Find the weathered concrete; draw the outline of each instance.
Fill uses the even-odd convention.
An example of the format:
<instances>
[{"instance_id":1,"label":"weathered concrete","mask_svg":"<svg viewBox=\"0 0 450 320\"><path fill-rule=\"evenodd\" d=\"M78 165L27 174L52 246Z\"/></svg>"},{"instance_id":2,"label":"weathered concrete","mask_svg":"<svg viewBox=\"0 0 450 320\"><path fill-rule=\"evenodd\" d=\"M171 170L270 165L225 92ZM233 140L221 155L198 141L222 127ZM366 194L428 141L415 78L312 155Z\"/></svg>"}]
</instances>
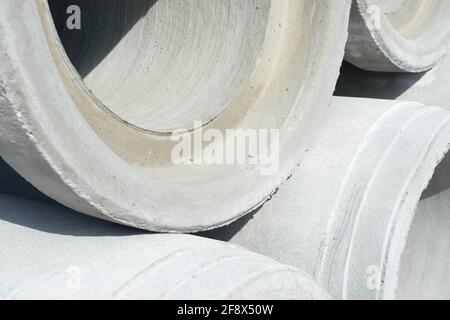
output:
<instances>
[{"instance_id":1,"label":"weathered concrete","mask_svg":"<svg viewBox=\"0 0 450 320\"><path fill-rule=\"evenodd\" d=\"M311 277L294 268L282 265L270 259L250 252L236 246L192 236L145 234L135 230L82 216L58 206L46 205L0 194L0 299L7 299L287 299L330 299L329 295L315 283Z\"/></svg>"},{"instance_id":2,"label":"weathered concrete","mask_svg":"<svg viewBox=\"0 0 450 320\"><path fill-rule=\"evenodd\" d=\"M78 211L101 218L149 230L191 232L217 227L236 220L264 202L291 173L307 146L310 117L328 103L335 84L344 50L351 1L265 0L240 1L196 0L195 4L169 0L151 1L125 1L113 6L107 1L71 1L91 10L103 10L104 26L87 23L82 35L71 38L61 30L61 37L72 62L66 54L55 27L61 22L58 6L50 8L45 0L1 0L0 5L0 106L0 155L28 181L52 198ZM203 115L198 120L211 121L204 128L227 129L280 129L280 170L276 175L262 176L257 166L175 166L170 157L174 144L168 134L175 128L186 125L187 116L197 118L198 111ZM83 33L98 31L100 39L83 45ZM157 34L161 47L154 49L155 40L138 41L139 35ZM85 49L86 57L69 49L78 44ZM110 18L125 11L130 21ZM151 18L156 14L167 20L157 23ZM160 108L156 115L146 111ZM207 10L215 14L202 15ZM174 61L173 68L166 64ZM179 101L186 101L186 107Z\"/></svg>"},{"instance_id":3,"label":"weathered concrete","mask_svg":"<svg viewBox=\"0 0 450 320\"><path fill-rule=\"evenodd\" d=\"M347 45L345 59L360 68L366 70L388 72L420 72L430 69L446 54L450 37L450 3L446 0L354 0L351 15L349 31L349 39Z\"/></svg>"},{"instance_id":4,"label":"weathered concrete","mask_svg":"<svg viewBox=\"0 0 450 320\"><path fill-rule=\"evenodd\" d=\"M450 175L449 156L444 157L450 145L450 113L442 109L424 106L417 103L362 99L336 98L317 128L318 133L310 149L292 178L261 210L245 220L206 235L236 243L285 263L297 266L312 274L337 298L352 299L442 298L449 298L450 267Z\"/></svg>"}]
</instances>

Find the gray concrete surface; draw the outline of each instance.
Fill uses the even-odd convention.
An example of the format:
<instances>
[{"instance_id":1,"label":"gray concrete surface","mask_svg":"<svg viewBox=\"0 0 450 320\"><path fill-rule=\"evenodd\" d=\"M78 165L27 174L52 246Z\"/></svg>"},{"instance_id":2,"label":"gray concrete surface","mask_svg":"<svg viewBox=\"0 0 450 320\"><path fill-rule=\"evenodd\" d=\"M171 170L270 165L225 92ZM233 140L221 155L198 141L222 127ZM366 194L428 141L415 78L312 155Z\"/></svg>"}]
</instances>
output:
<instances>
[{"instance_id":1,"label":"gray concrete surface","mask_svg":"<svg viewBox=\"0 0 450 320\"><path fill-rule=\"evenodd\" d=\"M300 267L314 276L334 297L348 299L446 298L450 298L448 271L450 234L449 178L448 155L432 180L434 172L450 147L450 112L444 109L427 107L418 103L370 99L336 98L320 121L315 139L293 176L268 203L251 217L232 226L213 231L206 236L230 241L288 264ZM406 245L410 249L409 257L404 254ZM440 226L431 232L433 224ZM430 189L425 192L430 181ZM430 230L425 237L425 229Z\"/></svg>"},{"instance_id":2,"label":"gray concrete surface","mask_svg":"<svg viewBox=\"0 0 450 320\"><path fill-rule=\"evenodd\" d=\"M193 232L215 228L235 221L266 201L289 176L306 148L311 114L320 112L330 101L344 53L350 6L350 0L282 1L256 0L247 1L195 0L188 3L172 0L115 2L112 6L106 1L77 1L88 10L103 10L104 25L88 24L80 37L71 38L72 44L83 46L85 57L76 63L69 60L55 24L55 9L46 1L1 1L0 12L0 104L0 153L4 160L31 183L50 197L79 212L143 229L164 232ZM202 128L224 132L228 129L279 130L279 168L271 175L260 174L265 164L233 162L229 165L176 165L171 155L178 142L171 135L177 127L193 140L200 131L184 125L198 115L205 122ZM79 43L90 40L84 33L104 35L94 45ZM108 19L125 12L126 22ZM157 35L161 46L155 50L152 33ZM225 148L235 137L230 137L220 144ZM156 15L166 19L163 24L151 18ZM98 54L102 57L101 61L89 61ZM136 20L136 9L143 15Z\"/></svg>"},{"instance_id":3,"label":"gray concrete surface","mask_svg":"<svg viewBox=\"0 0 450 320\"><path fill-rule=\"evenodd\" d=\"M336 297L347 298L440 298L450 296L447 288L450 261L449 246L450 223L448 216L448 157L436 168L443 152L436 151L435 157L426 161L426 173L422 180L431 180L428 188L420 183L414 187L402 198L400 188L389 187L403 168L389 175L385 174L379 188L371 193L384 200L373 203L384 203L391 196L395 199L411 199L401 221L387 220L401 227L393 229L393 249L389 252L384 251L386 266L378 261L383 236L377 237L388 229L384 227L375 228L379 218L349 220L360 226L342 236L329 236L324 227L332 224L313 221L327 215L331 211L323 210L327 203L310 204L323 196L330 204L343 179L336 178L336 184L322 188L330 176L345 175L345 170L332 170L337 162L351 161L354 150L344 154L329 153L317 146L309 148L299 170L284 183L263 208L255 211L225 229L201 235L242 244L259 252L267 254L283 262L302 267L327 286ZM72 211L68 211L38 191L0 159L0 193L19 196L52 205L42 210L32 210L40 205L2 196L5 200L0 206L1 217L0 225L12 232L42 239L59 241L60 236L76 237L75 247L89 242L98 235L102 238L117 237L140 237L145 235L138 231L81 216ZM450 109L450 56L446 56L430 71L416 74L392 73L378 73L363 71L344 61L335 94L339 96L362 97L416 101L425 104L432 113L434 105ZM358 112L365 112L366 120L375 115L381 102L368 108L373 102L359 101L360 106L354 105L346 116L349 122L330 117L329 128L343 125L342 131L349 133L349 139L338 138L339 134L322 136L332 146L340 143L348 146L359 136L355 133L365 121L358 121ZM329 244L349 236L352 235L350 255L338 254L333 263L329 263L327 254L335 249ZM24 165L15 168L22 172L37 163L32 159L27 159ZM41 179L47 184L48 171L40 170L32 180ZM308 165L315 156L323 164L313 170ZM57 227L48 226L46 219L52 219ZM97 277L98 271L90 267L92 277ZM57 275L55 288L63 283ZM9 239L5 237L6 249L10 251ZM67 294L67 287L61 288L60 295ZM45 270L37 268L33 272L45 274ZM315 209L320 211L314 218L310 215ZM424 138L433 131L431 126L429 132L423 131ZM429 177L435 168L437 173L434 178ZM391 194L385 194L383 189L392 190ZM378 210L372 217L378 216L383 210ZM382 277L377 276L381 269L384 273ZM73 207L74 202L70 201L65 203ZM411 214L416 203L415 216ZM408 156L413 160L418 154ZM90 240L80 240L87 235ZM68 216L59 219L61 213ZM104 296L109 297L107 287ZM410 146L412 140L403 145ZM366 255L367 248L373 249ZM22 215L15 215L20 212L27 212ZM21 288L29 289L26 284Z\"/></svg>"},{"instance_id":4,"label":"gray concrete surface","mask_svg":"<svg viewBox=\"0 0 450 320\"><path fill-rule=\"evenodd\" d=\"M186 300L209 299L330 299L332 298L305 273L297 269L282 265L266 257L255 254L237 246L192 236L151 234L82 216L59 207L7 196L0 194L0 299L181 299Z\"/></svg>"},{"instance_id":5,"label":"gray concrete surface","mask_svg":"<svg viewBox=\"0 0 450 320\"><path fill-rule=\"evenodd\" d=\"M361 70L346 62L344 62L341 68L341 73L336 87L335 96L383 99L396 99L410 101L416 101L431 106L439 106L450 110L450 55L447 55L430 71L417 74L401 73L382 73L365 71ZM9 194L31 199L35 199L43 201L53 201L40 192L19 175L0 158L0 193Z\"/></svg>"},{"instance_id":6,"label":"gray concrete surface","mask_svg":"<svg viewBox=\"0 0 450 320\"><path fill-rule=\"evenodd\" d=\"M348 63L344 62L341 70L341 74L336 87L335 95L340 96L383 99L393 99L409 101L416 101L431 106L439 106L450 110L450 55L447 55L432 69L426 72L416 74L400 73L381 73L364 71L355 67Z\"/></svg>"}]
</instances>

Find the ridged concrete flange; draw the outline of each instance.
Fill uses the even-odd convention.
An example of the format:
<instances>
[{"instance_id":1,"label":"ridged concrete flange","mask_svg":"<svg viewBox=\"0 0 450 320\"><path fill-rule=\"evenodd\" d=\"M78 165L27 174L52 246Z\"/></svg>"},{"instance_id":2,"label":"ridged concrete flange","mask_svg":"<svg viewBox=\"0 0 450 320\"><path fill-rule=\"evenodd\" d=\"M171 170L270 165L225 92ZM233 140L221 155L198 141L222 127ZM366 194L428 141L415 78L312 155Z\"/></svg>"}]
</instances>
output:
<instances>
[{"instance_id":1,"label":"ridged concrete flange","mask_svg":"<svg viewBox=\"0 0 450 320\"><path fill-rule=\"evenodd\" d=\"M346 52L345 59L363 70L387 72L419 72L427 70L434 66L446 53L448 49L450 38L450 3L445 0L354 0L350 19L349 36Z\"/></svg>"},{"instance_id":2,"label":"ridged concrete flange","mask_svg":"<svg viewBox=\"0 0 450 320\"><path fill-rule=\"evenodd\" d=\"M220 226L237 219L264 202L289 175L298 162L308 136L309 115L317 108L329 102L344 52L350 1L262 0L241 1L201 0L182 2L173 0L147 1L90 1L36 1L0 1L0 104L0 155L17 171L40 190L67 206L90 215L149 230L191 232ZM274 175L261 175L259 166L174 166L170 153L176 144L168 135L176 128L190 129L194 119L203 121L205 129L280 129L280 170ZM57 3L70 3L81 7L82 21L81 35L64 29L65 13Z\"/></svg>"},{"instance_id":3,"label":"ridged concrete flange","mask_svg":"<svg viewBox=\"0 0 450 320\"><path fill-rule=\"evenodd\" d=\"M450 145L450 112L439 108L427 107L417 103L347 98L336 98L317 129L318 135L294 176L279 191L268 204L246 222L216 231L213 237L227 239L282 262L300 267L315 276L335 298L358 299L449 298L450 267L450 158L446 154Z\"/></svg>"},{"instance_id":4,"label":"ridged concrete flange","mask_svg":"<svg viewBox=\"0 0 450 320\"><path fill-rule=\"evenodd\" d=\"M0 195L0 299L7 299L214 299L332 299L309 275L291 267L285 266L270 259L250 252L236 246L191 236L173 235L139 235L135 231L71 213L63 208L46 205L7 196Z\"/></svg>"}]
</instances>

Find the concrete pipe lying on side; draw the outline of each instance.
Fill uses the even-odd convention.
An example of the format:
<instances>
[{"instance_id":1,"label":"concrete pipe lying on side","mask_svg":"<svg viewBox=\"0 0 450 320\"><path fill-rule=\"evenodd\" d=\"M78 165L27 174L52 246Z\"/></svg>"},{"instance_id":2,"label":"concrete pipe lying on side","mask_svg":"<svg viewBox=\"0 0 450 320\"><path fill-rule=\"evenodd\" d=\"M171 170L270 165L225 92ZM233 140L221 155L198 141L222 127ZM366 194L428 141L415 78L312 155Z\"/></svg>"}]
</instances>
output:
<instances>
[{"instance_id":1,"label":"concrete pipe lying on side","mask_svg":"<svg viewBox=\"0 0 450 320\"><path fill-rule=\"evenodd\" d=\"M346 98L335 98L322 122L318 125L316 138L295 174L263 208L247 221L216 231L210 236L231 241L285 263L297 266L310 273L336 298L359 299L450 298L450 164L450 157L446 154L450 145L450 112L439 108L424 106L418 103Z\"/></svg>"},{"instance_id":2,"label":"concrete pipe lying on side","mask_svg":"<svg viewBox=\"0 0 450 320\"><path fill-rule=\"evenodd\" d=\"M450 39L450 2L445 0L354 0L350 19L349 36L345 59L363 70L387 72L421 72L429 69L435 65L447 52Z\"/></svg>"},{"instance_id":3,"label":"concrete pipe lying on side","mask_svg":"<svg viewBox=\"0 0 450 320\"><path fill-rule=\"evenodd\" d=\"M74 214L62 207L41 204L0 194L0 299L7 299L287 299L330 299L329 295L315 283L312 278L299 270L279 263L236 246L192 236L145 234L126 228Z\"/></svg>"},{"instance_id":4,"label":"concrete pipe lying on side","mask_svg":"<svg viewBox=\"0 0 450 320\"><path fill-rule=\"evenodd\" d=\"M68 207L93 216L153 231L192 232L221 226L236 220L264 202L291 173L305 148L310 115L316 108L327 104L333 92L346 41L350 1L306 0L198 0L192 1L164 0L68 1L21 0L11 1L1 0L0 5L0 155L17 171L40 190ZM261 174L264 163L217 165L175 163L173 155L179 143L174 138L195 141L202 140L201 130L223 135L226 130L279 130L279 168L274 175ZM221 147L233 142L230 137L222 141ZM203 149L195 142L195 155Z\"/></svg>"}]
</instances>

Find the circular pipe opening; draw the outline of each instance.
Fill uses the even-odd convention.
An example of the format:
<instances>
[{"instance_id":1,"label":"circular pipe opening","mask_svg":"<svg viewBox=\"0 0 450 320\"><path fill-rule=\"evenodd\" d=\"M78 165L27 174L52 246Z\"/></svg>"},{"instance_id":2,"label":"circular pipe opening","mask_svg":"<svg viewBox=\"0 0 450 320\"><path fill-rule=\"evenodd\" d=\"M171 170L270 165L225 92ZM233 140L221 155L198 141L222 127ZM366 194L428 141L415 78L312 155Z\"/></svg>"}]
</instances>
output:
<instances>
[{"instance_id":1,"label":"circular pipe opening","mask_svg":"<svg viewBox=\"0 0 450 320\"><path fill-rule=\"evenodd\" d=\"M364 70L382 72L402 72L419 73L430 69L446 54L450 35L450 26L448 22L450 18L450 11L449 2L444 0L432 0L428 1L414 0L355 0L351 14L350 29L346 52L346 60Z\"/></svg>"},{"instance_id":2,"label":"circular pipe opening","mask_svg":"<svg viewBox=\"0 0 450 320\"><path fill-rule=\"evenodd\" d=\"M23 66L32 66L33 77L29 79L31 91L15 85L11 106L16 104L15 97L22 97L19 110L11 107L11 116L2 121L25 121L31 126L12 133L9 142L33 130L33 138L19 145L10 143L11 150L30 150L30 157L15 157L21 152L11 151L6 159L29 181L64 205L89 215L152 231L165 232L194 232L215 228L235 221L265 202L286 179L297 165L311 138L312 117L320 116L329 102L342 58L350 6L350 0L337 3L327 1L223 0L192 0L195 9L213 2L217 5L216 11L209 10L201 16L213 25L204 27L217 30L217 21L208 17L227 9L231 16L248 12L262 14L268 23L257 23L252 19L244 24L261 31L256 36L263 40L252 59L255 65L248 74L249 79L241 82L245 88L234 91L238 97L219 117L200 130L177 136L150 134L128 124L102 106L89 89L70 60L55 26L69 14L55 14L54 2L35 1L33 6L5 6L6 23L1 25L5 34L12 34L7 40L15 38L14 45L6 51L6 65L23 71L7 81L19 81L25 73ZM228 16L232 21L226 30L246 32L236 27L244 21ZM247 45L245 38L233 39L232 45L240 48ZM49 175L43 182L41 173L31 162L40 164ZM160 4L178 4L172 0L160 0L151 7L150 11ZM108 2L108 17L117 2ZM169 133L178 126L160 126ZM129 55L142 53L130 46ZM86 9L81 8L82 31ZM216 140L212 149L208 133ZM105 13L100 10L95 18L100 19ZM127 63L128 55L117 55ZM208 83L212 71L206 67ZM104 27L89 36L106 31ZM212 47L210 39L203 47ZM230 89L221 83L220 90ZM221 54L229 56L230 52L222 50ZM245 68L248 64L236 59ZM248 139L257 149L249 147ZM179 74L173 71L175 82ZM125 38L134 31L127 31ZM142 37L148 34L144 29ZM319 41L328 37L329 41Z\"/></svg>"},{"instance_id":3,"label":"circular pipe opening","mask_svg":"<svg viewBox=\"0 0 450 320\"><path fill-rule=\"evenodd\" d=\"M422 195L409 231L405 249L401 258L397 292L397 298L402 299L450 299L450 293L450 169L450 156L448 153L444 160L439 164L429 185Z\"/></svg>"},{"instance_id":4,"label":"circular pipe opening","mask_svg":"<svg viewBox=\"0 0 450 320\"><path fill-rule=\"evenodd\" d=\"M198 0L190 1L168 0L95 0L48 0L49 5L56 28L67 55L89 91L97 98L98 102L126 124L139 129L156 133L171 133L176 130L190 130L195 128L194 122L208 124L225 112L246 86L258 62L265 38L271 4L270 0L227 1L219 0ZM80 8L81 29L71 29L67 22L71 16L66 9L74 5Z\"/></svg>"},{"instance_id":5,"label":"circular pipe opening","mask_svg":"<svg viewBox=\"0 0 450 320\"><path fill-rule=\"evenodd\" d=\"M448 1L436 0L423 1L421 0L385 0L381 2L382 10L395 30L404 37L410 40L419 39L425 37L432 37L440 33L444 23L447 23L448 15Z\"/></svg>"}]
</instances>

